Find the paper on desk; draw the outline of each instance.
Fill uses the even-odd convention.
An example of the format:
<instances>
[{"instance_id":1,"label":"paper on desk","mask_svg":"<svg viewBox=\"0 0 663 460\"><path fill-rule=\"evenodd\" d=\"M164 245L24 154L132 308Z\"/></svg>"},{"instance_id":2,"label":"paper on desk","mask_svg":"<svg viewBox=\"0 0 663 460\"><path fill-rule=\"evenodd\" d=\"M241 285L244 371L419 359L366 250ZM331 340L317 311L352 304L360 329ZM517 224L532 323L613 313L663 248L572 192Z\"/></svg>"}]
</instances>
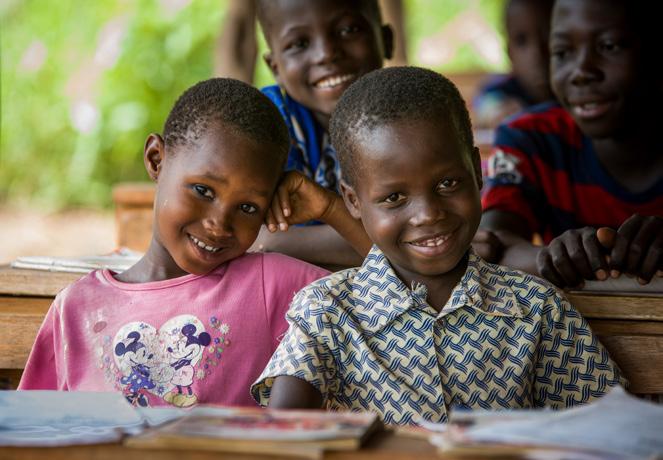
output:
<instances>
[{"instance_id":1,"label":"paper on desk","mask_svg":"<svg viewBox=\"0 0 663 460\"><path fill-rule=\"evenodd\" d=\"M121 272L127 269L138 261L143 254L126 248L121 248L107 255L76 257L54 257L32 256L19 257L10 264L14 268L29 269L51 271L81 273L87 273L96 269L107 269L117 272Z\"/></svg>"},{"instance_id":2,"label":"paper on desk","mask_svg":"<svg viewBox=\"0 0 663 460\"><path fill-rule=\"evenodd\" d=\"M0 446L55 446L115 442L121 439L124 434L135 434L141 431L145 425L143 418L126 400L121 393L42 391L0 391Z\"/></svg>"},{"instance_id":3,"label":"paper on desk","mask_svg":"<svg viewBox=\"0 0 663 460\"><path fill-rule=\"evenodd\" d=\"M622 388L618 387L593 403L584 406L556 412L549 412L548 416L473 427L463 432L465 441L507 444L519 444L594 451L630 458L650 458L657 455L663 456L663 405L644 401L627 394Z\"/></svg>"}]
</instances>

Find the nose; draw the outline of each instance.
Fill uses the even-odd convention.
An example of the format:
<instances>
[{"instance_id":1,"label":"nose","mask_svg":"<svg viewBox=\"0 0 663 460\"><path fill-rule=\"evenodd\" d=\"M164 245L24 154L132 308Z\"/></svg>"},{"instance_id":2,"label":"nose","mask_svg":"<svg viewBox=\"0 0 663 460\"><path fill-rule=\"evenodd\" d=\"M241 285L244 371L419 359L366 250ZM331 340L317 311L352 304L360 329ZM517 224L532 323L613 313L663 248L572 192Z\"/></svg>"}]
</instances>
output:
<instances>
[{"instance_id":1,"label":"nose","mask_svg":"<svg viewBox=\"0 0 663 460\"><path fill-rule=\"evenodd\" d=\"M206 232L213 238L224 238L232 235L232 210L222 205L215 209L207 216L203 220L203 226Z\"/></svg>"},{"instance_id":2,"label":"nose","mask_svg":"<svg viewBox=\"0 0 663 460\"><path fill-rule=\"evenodd\" d=\"M596 62L597 57L595 51L590 47L585 47L585 48L578 50L577 56L571 79L572 83L579 85L583 85L600 79L601 75L601 72Z\"/></svg>"},{"instance_id":3,"label":"nose","mask_svg":"<svg viewBox=\"0 0 663 460\"><path fill-rule=\"evenodd\" d=\"M314 54L314 60L316 64L324 64L335 61L338 57L340 50L336 39L331 36L322 36L317 40L315 41Z\"/></svg>"},{"instance_id":4,"label":"nose","mask_svg":"<svg viewBox=\"0 0 663 460\"><path fill-rule=\"evenodd\" d=\"M424 198L415 203L415 211L410 220L410 224L414 226L423 226L435 224L441 220L446 218L447 214L442 198L438 197Z\"/></svg>"}]
</instances>

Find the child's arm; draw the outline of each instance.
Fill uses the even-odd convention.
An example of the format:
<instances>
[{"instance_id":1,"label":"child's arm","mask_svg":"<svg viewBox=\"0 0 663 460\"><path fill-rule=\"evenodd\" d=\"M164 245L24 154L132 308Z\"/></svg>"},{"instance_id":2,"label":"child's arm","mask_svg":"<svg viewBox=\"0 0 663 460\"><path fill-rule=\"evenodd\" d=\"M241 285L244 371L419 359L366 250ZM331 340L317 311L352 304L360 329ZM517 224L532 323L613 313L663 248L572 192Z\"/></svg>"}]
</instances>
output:
<instances>
[{"instance_id":1,"label":"child's arm","mask_svg":"<svg viewBox=\"0 0 663 460\"><path fill-rule=\"evenodd\" d=\"M312 409L321 409L323 401L322 397L318 390L306 381L292 376L280 376L275 378L271 391L268 407L273 408Z\"/></svg>"},{"instance_id":2,"label":"child's arm","mask_svg":"<svg viewBox=\"0 0 663 460\"><path fill-rule=\"evenodd\" d=\"M299 172L291 171L284 177L277 190L272 205L266 217L266 224L269 232L274 233L279 230L283 232L288 231L290 225L306 222L312 220L319 220L328 225L332 229L317 229L318 226L295 228L291 239L300 251L310 249L319 252L326 247L330 249L325 243L334 242L328 230L333 230L350 244L356 253L355 258L359 256L364 257L370 249L371 243L360 221L353 218L345 206L341 197L323 188ZM301 237L307 233L315 237L327 237L313 242L311 247L305 248L308 242ZM341 263L348 260L340 255L335 261L328 261L327 263ZM282 240L286 238L286 234L279 236Z\"/></svg>"}]
</instances>

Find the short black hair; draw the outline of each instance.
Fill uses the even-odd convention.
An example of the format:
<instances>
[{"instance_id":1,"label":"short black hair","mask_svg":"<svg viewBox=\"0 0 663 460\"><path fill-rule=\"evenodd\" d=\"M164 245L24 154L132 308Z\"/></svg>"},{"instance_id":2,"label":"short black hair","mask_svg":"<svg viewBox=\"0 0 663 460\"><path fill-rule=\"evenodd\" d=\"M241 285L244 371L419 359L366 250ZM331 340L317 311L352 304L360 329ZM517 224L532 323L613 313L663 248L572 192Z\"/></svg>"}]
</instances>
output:
<instances>
[{"instance_id":1,"label":"short black hair","mask_svg":"<svg viewBox=\"0 0 663 460\"><path fill-rule=\"evenodd\" d=\"M194 142L200 138L211 123L218 122L256 142L273 144L280 160L285 161L290 143L288 130L279 111L269 98L252 86L238 80L227 78L212 78L198 83L186 90L177 100L170 112L164 126L163 135L166 147L170 148Z\"/></svg>"},{"instance_id":2,"label":"short black hair","mask_svg":"<svg viewBox=\"0 0 663 460\"><path fill-rule=\"evenodd\" d=\"M417 121L443 118L451 121L461 144L467 146L471 153L474 144L471 122L466 105L456 86L447 78L431 70L415 67L390 67L373 71L363 76L351 85L342 95L331 117L330 124L331 141L338 154L343 178L349 185L355 185L360 162L357 158L357 146L360 136L363 132L395 122L407 120Z\"/></svg>"},{"instance_id":3,"label":"short black hair","mask_svg":"<svg viewBox=\"0 0 663 460\"><path fill-rule=\"evenodd\" d=\"M356 5L357 9L366 13L368 18L380 27L382 24L382 16L378 0L345 0L349 3ZM270 13L275 5L275 0L256 0L256 15L266 41L269 46L269 39L267 31L269 23ZM320 3L316 0L308 0L309 4L313 7Z\"/></svg>"}]
</instances>

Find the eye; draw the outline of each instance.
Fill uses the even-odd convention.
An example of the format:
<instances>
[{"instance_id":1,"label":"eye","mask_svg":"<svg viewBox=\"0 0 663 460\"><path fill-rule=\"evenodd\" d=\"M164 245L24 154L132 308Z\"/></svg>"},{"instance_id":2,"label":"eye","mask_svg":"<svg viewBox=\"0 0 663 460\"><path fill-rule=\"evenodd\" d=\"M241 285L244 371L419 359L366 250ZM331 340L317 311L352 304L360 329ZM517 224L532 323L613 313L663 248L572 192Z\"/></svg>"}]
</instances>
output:
<instances>
[{"instance_id":1,"label":"eye","mask_svg":"<svg viewBox=\"0 0 663 460\"><path fill-rule=\"evenodd\" d=\"M459 183L460 182L456 179L444 179L438 183L437 188L438 191L445 192L455 188Z\"/></svg>"},{"instance_id":2,"label":"eye","mask_svg":"<svg viewBox=\"0 0 663 460\"><path fill-rule=\"evenodd\" d=\"M247 214L255 214L258 210L256 206L249 204L241 204L239 207L241 211Z\"/></svg>"},{"instance_id":3,"label":"eye","mask_svg":"<svg viewBox=\"0 0 663 460\"><path fill-rule=\"evenodd\" d=\"M610 53L616 53L620 52L623 48L621 44L617 42L609 40L605 40L607 41L600 42L598 47L601 52L612 54Z\"/></svg>"},{"instance_id":4,"label":"eye","mask_svg":"<svg viewBox=\"0 0 663 460\"><path fill-rule=\"evenodd\" d=\"M208 187L200 184L196 184L192 186L196 193L202 197L209 199L213 199L214 198L214 194L212 190Z\"/></svg>"},{"instance_id":5,"label":"eye","mask_svg":"<svg viewBox=\"0 0 663 460\"><path fill-rule=\"evenodd\" d=\"M294 51L303 49L307 47L309 43L308 39L301 37L303 38L298 38L294 39L287 44L285 48L285 50L292 50Z\"/></svg>"},{"instance_id":6,"label":"eye","mask_svg":"<svg viewBox=\"0 0 663 460\"><path fill-rule=\"evenodd\" d=\"M401 193L396 192L398 193L393 193L387 196L383 199L384 202L388 204L395 204L403 200L406 197Z\"/></svg>"},{"instance_id":7,"label":"eye","mask_svg":"<svg viewBox=\"0 0 663 460\"><path fill-rule=\"evenodd\" d=\"M339 35L342 37L354 34L360 31L360 30L359 26L355 25L350 25L342 27L339 30Z\"/></svg>"}]
</instances>

